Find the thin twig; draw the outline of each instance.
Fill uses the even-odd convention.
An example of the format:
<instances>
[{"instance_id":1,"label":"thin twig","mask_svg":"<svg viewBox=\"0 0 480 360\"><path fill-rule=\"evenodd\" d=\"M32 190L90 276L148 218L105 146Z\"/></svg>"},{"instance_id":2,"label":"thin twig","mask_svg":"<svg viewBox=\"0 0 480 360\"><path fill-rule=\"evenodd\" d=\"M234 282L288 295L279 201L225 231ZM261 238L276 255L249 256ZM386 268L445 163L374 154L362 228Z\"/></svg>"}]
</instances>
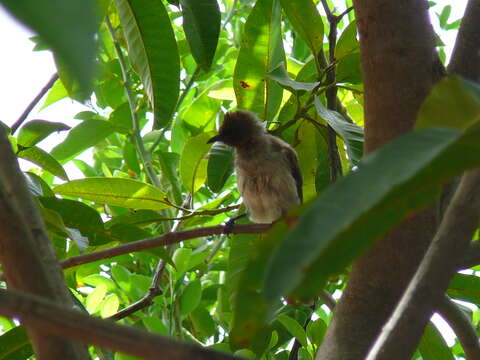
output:
<instances>
[{"instance_id":1,"label":"thin twig","mask_svg":"<svg viewBox=\"0 0 480 360\"><path fill-rule=\"evenodd\" d=\"M120 245L116 247L78 256L61 261L61 266L63 269L72 267L129 253L172 244L178 243L185 240L213 235L219 235L224 233L226 225L216 225L218 226L205 227L167 233L160 236L154 237ZM269 224L238 224L233 227L231 233L238 234L242 234L263 233L272 226Z\"/></svg>"},{"instance_id":2,"label":"thin twig","mask_svg":"<svg viewBox=\"0 0 480 360\"><path fill-rule=\"evenodd\" d=\"M480 359L480 344L479 339L474 327L470 321L461 310L448 296L443 295L439 303L437 309L438 313L442 316L451 327L456 335L463 349L467 359L470 360Z\"/></svg>"},{"instance_id":3,"label":"thin twig","mask_svg":"<svg viewBox=\"0 0 480 360\"><path fill-rule=\"evenodd\" d=\"M46 84L35 97L25 109L18 119L16 121L12 126L11 128L11 132L12 134L16 132L16 131L26 119L30 113L33 109L48 91L58 79L59 78L57 73L56 73L52 75L50 79Z\"/></svg>"}]
</instances>

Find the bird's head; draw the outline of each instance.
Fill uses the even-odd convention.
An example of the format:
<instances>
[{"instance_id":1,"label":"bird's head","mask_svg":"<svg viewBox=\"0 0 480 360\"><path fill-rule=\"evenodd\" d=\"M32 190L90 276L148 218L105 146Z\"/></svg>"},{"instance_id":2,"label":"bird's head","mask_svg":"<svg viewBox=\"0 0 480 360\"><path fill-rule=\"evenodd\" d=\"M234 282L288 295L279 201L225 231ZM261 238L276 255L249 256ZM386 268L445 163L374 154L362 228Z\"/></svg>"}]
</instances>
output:
<instances>
[{"instance_id":1,"label":"bird's head","mask_svg":"<svg viewBox=\"0 0 480 360\"><path fill-rule=\"evenodd\" d=\"M212 143L218 141L222 142L230 146L235 147L244 145L251 139L266 132L260 122L256 119L255 115L249 112L241 110L238 110L233 112L226 112L223 123L221 126L217 135L208 140L208 143Z\"/></svg>"}]
</instances>

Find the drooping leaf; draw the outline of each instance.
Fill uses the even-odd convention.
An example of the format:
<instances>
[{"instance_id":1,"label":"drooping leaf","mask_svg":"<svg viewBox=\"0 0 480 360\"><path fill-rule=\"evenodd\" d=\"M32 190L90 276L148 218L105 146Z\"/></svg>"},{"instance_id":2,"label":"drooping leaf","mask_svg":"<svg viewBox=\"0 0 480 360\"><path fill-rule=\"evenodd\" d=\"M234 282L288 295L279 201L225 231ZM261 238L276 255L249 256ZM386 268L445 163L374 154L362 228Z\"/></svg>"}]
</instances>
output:
<instances>
[{"instance_id":1,"label":"drooping leaf","mask_svg":"<svg viewBox=\"0 0 480 360\"><path fill-rule=\"evenodd\" d=\"M443 338L441 333L438 330L433 324L429 323L426 327L418 348L423 360L454 360L455 358L452 353L450 349Z\"/></svg>"},{"instance_id":2,"label":"drooping leaf","mask_svg":"<svg viewBox=\"0 0 480 360\"><path fill-rule=\"evenodd\" d=\"M268 77L274 80L278 83L284 88L294 93L299 92L311 91L320 84L318 82L311 82L313 83L306 82L302 82L296 81L290 78L287 72L283 63L280 64L280 65L268 73Z\"/></svg>"},{"instance_id":3,"label":"drooping leaf","mask_svg":"<svg viewBox=\"0 0 480 360\"><path fill-rule=\"evenodd\" d=\"M316 58L323 49L323 39L324 31L322 19L312 0L281 0L281 4L286 14L294 29L307 44Z\"/></svg>"},{"instance_id":4,"label":"drooping leaf","mask_svg":"<svg viewBox=\"0 0 480 360\"><path fill-rule=\"evenodd\" d=\"M285 61L285 57L281 41L280 6L278 0L258 0L252 10L245 24L243 37L235 68L233 81L238 107L259 114L263 120L271 120L276 113L280 105L283 91L277 83L268 78L266 74Z\"/></svg>"},{"instance_id":5,"label":"drooping leaf","mask_svg":"<svg viewBox=\"0 0 480 360\"><path fill-rule=\"evenodd\" d=\"M115 0L124 32L130 58L135 69L141 78L154 112L154 125L156 129L164 127L170 120L176 105L179 93L180 67L177 45L171 23L167 12L161 0L148 1L138 0Z\"/></svg>"},{"instance_id":6,"label":"drooping leaf","mask_svg":"<svg viewBox=\"0 0 480 360\"><path fill-rule=\"evenodd\" d=\"M32 162L54 175L64 180L68 180L68 176L60 163L52 156L40 148L34 146L18 151L18 157L28 160Z\"/></svg>"},{"instance_id":7,"label":"drooping leaf","mask_svg":"<svg viewBox=\"0 0 480 360\"><path fill-rule=\"evenodd\" d=\"M34 354L33 349L31 345L27 334L23 326L18 326L6 332L0 336L0 360L22 360L27 359Z\"/></svg>"},{"instance_id":8,"label":"drooping leaf","mask_svg":"<svg viewBox=\"0 0 480 360\"><path fill-rule=\"evenodd\" d=\"M22 146L27 147L33 146L47 137L52 133L67 130L71 128L63 123L55 122L51 122L43 120L32 120L23 125L19 132L18 137L18 144Z\"/></svg>"},{"instance_id":9,"label":"drooping leaf","mask_svg":"<svg viewBox=\"0 0 480 360\"><path fill-rule=\"evenodd\" d=\"M207 185L212 191L217 193L221 191L227 180L232 173L234 164L233 163L233 150L229 147L221 143L215 143L212 147L208 158L207 175Z\"/></svg>"},{"instance_id":10,"label":"drooping leaf","mask_svg":"<svg viewBox=\"0 0 480 360\"><path fill-rule=\"evenodd\" d=\"M65 163L73 157L79 154L88 148L97 144L115 131L115 127L110 122L102 120L86 120L81 123L69 131L67 138L61 143L56 146L52 149L51 154L53 156L62 163Z\"/></svg>"},{"instance_id":11,"label":"drooping leaf","mask_svg":"<svg viewBox=\"0 0 480 360\"><path fill-rule=\"evenodd\" d=\"M90 89L94 73L95 42L94 35L96 28L95 22L96 18L94 0L79 1L73 0L40 2L35 0L22 1L10 0L5 0L1 3L20 21L39 35L47 42L53 51L61 58L84 89Z\"/></svg>"},{"instance_id":12,"label":"drooping leaf","mask_svg":"<svg viewBox=\"0 0 480 360\"><path fill-rule=\"evenodd\" d=\"M71 196L93 201L98 203L136 209L145 209L158 210L170 207L170 206L165 194L160 190L148 184L135 180L119 178L107 178L97 177L95 178L87 178L78 180L74 180L55 187L53 191L60 195Z\"/></svg>"},{"instance_id":13,"label":"drooping leaf","mask_svg":"<svg viewBox=\"0 0 480 360\"><path fill-rule=\"evenodd\" d=\"M180 0L180 4L182 9L183 19L183 27L193 56L198 65L205 71L208 71L212 63L217 45L220 29L220 11L216 0Z\"/></svg>"},{"instance_id":14,"label":"drooping leaf","mask_svg":"<svg viewBox=\"0 0 480 360\"><path fill-rule=\"evenodd\" d=\"M191 138L185 144L180 160L180 177L185 188L191 193L195 193L205 181L207 176L207 162L206 155L211 145L206 143L214 134L214 132L206 132Z\"/></svg>"},{"instance_id":15,"label":"drooping leaf","mask_svg":"<svg viewBox=\"0 0 480 360\"><path fill-rule=\"evenodd\" d=\"M321 102L317 96L315 98L315 107L319 116L324 119L345 142L347 149L348 156L352 164L355 165L361 160L363 153L363 136L364 132L362 128L354 124L347 122L341 114L333 110L327 109Z\"/></svg>"}]
</instances>

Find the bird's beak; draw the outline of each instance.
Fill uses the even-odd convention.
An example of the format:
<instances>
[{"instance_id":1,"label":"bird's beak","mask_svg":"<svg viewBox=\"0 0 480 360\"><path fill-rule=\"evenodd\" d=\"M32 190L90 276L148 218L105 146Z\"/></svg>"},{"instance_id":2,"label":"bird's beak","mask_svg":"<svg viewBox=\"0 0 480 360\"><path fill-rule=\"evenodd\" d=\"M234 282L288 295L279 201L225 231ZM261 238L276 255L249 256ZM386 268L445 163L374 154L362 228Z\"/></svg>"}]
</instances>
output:
<instances>
[{"instance_id":1,"label":"bird's beak","mask_svg":"<svg viewBox=\"0 0 480 360\"><path fill-rule=\"evenodd\" d=\"M213 143L219 141L221 141L221 139L220 135L217 135L211 138L207 141L207 144Z\"/></svg>"}]
</instances>

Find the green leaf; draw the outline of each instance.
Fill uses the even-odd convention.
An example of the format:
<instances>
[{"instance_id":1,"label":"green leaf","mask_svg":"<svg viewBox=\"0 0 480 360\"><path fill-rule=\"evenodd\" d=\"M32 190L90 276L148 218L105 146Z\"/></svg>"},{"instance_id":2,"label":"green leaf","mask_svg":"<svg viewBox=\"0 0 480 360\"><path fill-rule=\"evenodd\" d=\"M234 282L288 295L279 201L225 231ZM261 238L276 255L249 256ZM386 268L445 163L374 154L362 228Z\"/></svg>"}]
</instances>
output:
<instances>
[{"instance_id":1,"label":"green leaf","mask_svg":"<svg viewBox=\"0 0 480 360\"><path fill-rule=\"evenodd\" d=\"M111 316L117 312L119 307L120 303L118 296L115 294L109 294L103 301L99 306L100 310L100 316L103 318L107 318Z\"/></svg>"},{"instance_id":2,"label":"green leaf","mask_svg":"<svg viewBox=\"0 0 480 360\"><path fill-rule=\"evenodd\" d=\"M356 165L361 159L363 155L363 143L364 133L363 128L351 123L347 122L340 113L336 112L337 111L327 109L321 102L319 98L315 95L315 107L319 116L324 119L345 142L347 149L347 153L352 165Z\"/></svg>"},{"instance_id":3,"label":"green leaf","mask_svg":"<svg viewBox=\"0 0 480 360\"><path fill-rule=\"evenodd\" d=\"M202 289L201 285L200 280L197 279L189 283L185 288L179 298L180 310L181 315L185 316L192 312L200 303L201 298L202 294Z\"/></svg>"},{"instance_id":4,"label":"green leaf","mask_svg":"<svg viewBox=\"0 0 480 360\"><path fill-rule=\"evenodd\" d=\"M64 141L53 148L51 153L56 159L62 163L66 162L90 147L95 145L104 139L115 131L115 127L110 122L102 120L86 120L81 123L69 131L68 135Z\"/></svg>"},{"instance_id":5,"label":"green leaf","mask_svg":"<svg viewBox=\"0 0 480 360\"><path fill-rule=\"evenodd\" d=\"M44 196L53 197L54 195L53 191L51 189L47 183L39 176L31 172L26 172L25 175L27 182L27 184L31 192L36 196Z\"/></svg>"},{"instance_id":6,"label":"green leaf","mask_svg":"<svg viewBox=\"0 0 480 360\"><path fill-rule=\"evenodd\" d=\"M208 71L212 63L217 45L220 31L220 11L216 0L180 0L183 17L183 26L186 37L190 46L192 55L197 63L204 71Z\"/></svg>"},{"instance_id":7,"label":"green leaf","mask_svg":"<svg viewBox=\"0 0 480 360\"><path fill-rule=\"evenodd\" d=\"M312 0L281 0L281 3L284 10L294 29L307 44L315 57L319 55L323 48L323 43L324 29L321 17Z\"/></svg>"},{"instance_id":8,"label":"green leaf","mask_svg":"<svg viewBox=\"0 0 480 360\"><path fill-rule=\"evenodd\" d=\"M129 56L134 68L141 78L154 112L154 125L156 129L164 127L171 119L178 100L180 76L180 63L176 41L170 20L164 5L160 0L149 1L137 0L116 0L116 3L128 48Z\"/></svg>"},{"instance_id":9,"label":"green leaf","mask_svg":"<svg viewBox=\"0 0 480 360\"><path fill-rule=\"evenodd\" d=\"M98 309L100 304L103 300L104 299L107 292L107 290L106 286L102 283L100 283L94 290L94 291L89 294L86 299L85 306L89 313L95 313Z\"/></svg>"},{"instance_id":10,"label":"green leaf","mask_svg":"<svg viewBox=\"0 0 480 360\"><path fill-rule=\"evenodd\" d=\"M110 205L136 209L143 209L158 210L170 207L168 200L162 191L148 184L134 180L121 178L105 178L100 177L96 178L87 178L78 180L74 180L55 187L53 191L60 195L78 197L80 198Z\"/></svg>"},{"instance_id":11,"label":"green leaf","mask_svg":"<svg viewBox=\"0 0 480 360\"><path fill-rule=\"evenodd\" d=\"M278 83L285 89L290 91L293 93L300 92L311 91L321 83L317 82L301 82L293 80L290 78L285 68L284 63L281 63L280 65L268 73L268 77L274 80Z\"/></svg>"},{"instance_id":12,"label":"green leaf","mask_svg":"<svg viewBox=\"0 0 480 360\"><path fill-rule=\"evenodd\" d=\"M227 145L218 142L213 144L208 158L207 173L207 184L211 191L217 193L221 192L227 180L233 172L234 163L233 156L233 150Z\"/></svg>"},{"instance_id":13,"label":"green leaf","mask_svg":"<svg viewBox=\"0 0 480 360\"><path fill-rule=\"evenodd\" d=\"M259 114L261 119L270 120L274 117L280 105L283 91L277 83L267 77L267 73L278 66L281 62L285 62L285 57L282 45L280 30L280 8L278 0L258 0L247 19L234 73L233 81L238 107Z\"/></svg>"},{"instance_id":14,"label":"green leaf","mask_svg":"<svg viewBox=\"0 0 480 360\"><path fill-rule=\"evenodd\" d=\"M203 337L208 338L214 335L216 330L216 325L211 315L205 308L201 307L197 307L190 315L195 331L200 333Z\"/></svg>"},{"instance_id":15,"label":"green leaf","mask_svg":"<svg viewBox=\"0 0 480 360\"><path fill-rule=\"evenodd\" d=\"M192 250L188 248L177 248L172 256L173 262L178 273L182 273L188 270L189 261L192 253Z\"/></svg>"},{"instance_id":16,"label":"green leaf","mask_svg":"<svg viewBox=\"0 0 480 360\"><path fill-rule=\"evenodd\" d=\"M58 79L54 84L48 93L48 94L41 108L41 110L58 101L67 97L68 97L68 93L60 79Z\"/></svg>"},{"instance_id":17,"label":"green leaf","mask_svg":"<svg viewBox=\"0 0 480 360\"><path fill-rule=\"evenodd\" d=\"M446 5L442 10L442 11L438 17L439 17L439 24L442 29L445 28L448 22L449 16L450 18L451 9L451 5Z\"/></svg>"},{"instance_id":18,"label":"green leaf","mask_svg":"<svg viewBox=\"0 0 480 360\"><path fill-rule=\"evenodd\" d=\"M16 18L39 35L47 42L53 51L60 56L72 73L80 83L84 89L89 89L94 75L95 39L94 34L96 30L95 19L95 8L93 0L78 1L74 0L54 1L43 1L29 0L25 1L9 0L3 0L2 5L8 9Z\"/></svg>"},{"instance_id":19,"label":"green leaf","mask_svg":"<svg viewBox=\"0 0 480 360\"><path fill-rule=\"evenodd\" d=\"M32 120L23 125L19 132L18 139L18 144L22 146L27 147L33 146L53 133L70 129L70 127L62 123L56 122L51 122L43 120Z\"/></svg>"},{"instance_id":20,"label":"green leaf","mask_svg":"<svg viewBox=\"0 0 480 360\"><path fill-rule=\"evenodd\" d=\"M19 151L17 155L21 158L31 161L45 170L58 177L64 180L68 180L68 176L60 163L53 157L49 154L43 150L35 146L33 146Z\"/></svg>"},{"instance_id":21,"label":"green leaf","mask_svg":"<svg viewBox=\"0 0 480 360\"><path fill-rule=\"evenodd\" d=\"M357 30L356 21L352 21L345 29L342 33L337 42L335 49L335 58L340 59L347 55L354 53L358 53L360 49L359 48L359 43L357 39Z\"/></svg>"},{"instance_id":22,"label":"green leaf","mask_svg":"<svg viewBox=\"0 0 480 360\"><path fill-rule=\"evenodd\" d=\"M436 83L430 94L419 110L418 118L415 127L417 130L432 126L451 127L459 129L466 129L480 120L480 86L477 84L456 76L443 78L443 79Z\"/></svg>"},{"instance_id":23,"label":"green leaf","mask_svg":"<svg viewBox=\"0 0 480 360\"><path fill-rule=\"evenodd\" d=\"M418 348L423 360L454 360L455 358L452 353L450 349L447 345L441 334L433 324L429 323L426 327Z\"/></svg>"},{"instance_id":24,"label":"green leaf","mask_svg":"<svg viewBox=\"0 0 480 360\"><path fill-rule=\"evenodd\" d=\"M322 319L316 319L318 320L311 321L308 323L306 332L309 339L311 343L317 345L315 346L319 346L322 342L325 335L327 329L327 325L325 323Z\"/></svg>"},{"instance_id":25,"label":"green leaf","mask_svg":"<svg viewBox=\"0 0 480 360\"><path fill-rule=\"evenodd\" d=\"M211 145L206 143L214 134L214 132L206 132L191 138L185 143L180 160L180 175L183 184L187 190L193 194L202 186L206 179L207 175L207 162L206 155Z\"/></svg>"},{"instance_id":26,"label":"green leaf","mask_svg":"<svg viewBox=\"0 0 480 360\"><path fill-rule=\"evenodd\" d=\"M311 122L304 121L299 125L297 132L297 138L298 144L295 148L297 153L301 172L303 176L303 191L304 203L312 199L316 196L316 178L318 159L318 153L317 149L316 136L311 135L316 133L315 127Z\"/></svg>"},{"instance_id":27,"label":"green leaf","mask_svg":"<svg viewBox=\"0 0 480 360\"><path fill-rule=\"evenodd\" d=\"M280 321L282 324L290 333L292 335L301 343L301 345L305 347L308 346L307 337L305 331L301 325L294 319L284 314L281 314L276 317L278 321Z\"/></svg>"},{"instance_id":28,"label":"green leaf","mask_svg":"<svg viewBox=\"0 0 480 360\"><path fill-rule=\"evenodd\" d=\"M467 301L480 305L480 277L473 275L459 274L459 273L454 275L450 282L447 292L448 295L455 298Z\"/></svg>"},{"instance_id":29,"label":"green leaf","mask_svg":"<svg viewBox=\"0 0 480 360\"><path fill-rule=\"evenodd\" d=\"M81 202L67 199L60 199L53 197L40 197L39 200L42 205L46 208L57 212L62 218L63 222L67 227L77 229L85 236L88 237L90 245L99 245L110 241L99 213L94 209L87 205Z\"/></svg>"},{"instance_id":30,"label":"green leaf","mask_svg":"<svg viewBox=\"0 0 480 360\"><path fill-rule=\"evenodd\" d=\"M282 241L278 248L274 251L268 267L265 283L268 298L273 298L291 291L300 284L304 286L301 297L309 297L321 287L329 276L341 270L393 226L413 212L431 202L438 193L440 185L454 175L480 163L472 154L480 147L480 132L478 128L464 135L456 130L433 128L404 136L394 140L365 159L358 171L349 174L323 192L304 212L297 226ZM322 237L317 233L321 228Z\"/></svg>"},{"instance_id":31,"label":"green leaf","mask_svg":"<svg viewBox=\"0 0 480 360\"><path fill-rule=\"evenodd\" d=\"M18 326L6 332L0 336L0 360L23 360L28 358L34 354L33 350L26 332L24 326Z\"/></svg>"}]
</instances>

